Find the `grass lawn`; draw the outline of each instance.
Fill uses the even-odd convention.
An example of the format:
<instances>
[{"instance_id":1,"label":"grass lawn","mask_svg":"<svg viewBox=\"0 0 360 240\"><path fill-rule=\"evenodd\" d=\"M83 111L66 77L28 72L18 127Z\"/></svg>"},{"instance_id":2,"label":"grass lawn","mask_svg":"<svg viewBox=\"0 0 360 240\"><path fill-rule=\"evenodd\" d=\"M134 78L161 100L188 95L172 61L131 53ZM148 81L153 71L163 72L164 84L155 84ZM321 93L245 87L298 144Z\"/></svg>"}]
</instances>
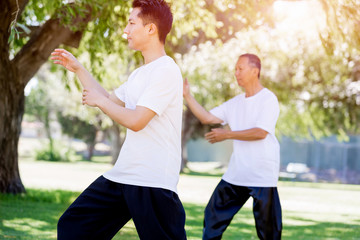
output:
<instances>
[{"instance_id":1,"label":"grass lawn","mask_svg":"<svg viewBox=\"0 0 360 240\"><path fill-rule=\"evenodd\" d=\"M280 192L283 202L283 239L345 239L360 239L360 201L358 197L360 190L360 186L350 185L324 184L312 183L280 182L279 189L286 189ZM0 194L0 239L56 239L56 226L58 218L79 193L75 192L55 190L50 191L33 189L28 189L26 194L17 196ZM222 238L226 240L239 239L257 239L251 207L244 207L234 218L231 224ZM187 216L186 227L188 239L201 239L204 204L184 203ZM133 223L129 222L113 239L138 239Z\"/></svg>"}]
</instances>

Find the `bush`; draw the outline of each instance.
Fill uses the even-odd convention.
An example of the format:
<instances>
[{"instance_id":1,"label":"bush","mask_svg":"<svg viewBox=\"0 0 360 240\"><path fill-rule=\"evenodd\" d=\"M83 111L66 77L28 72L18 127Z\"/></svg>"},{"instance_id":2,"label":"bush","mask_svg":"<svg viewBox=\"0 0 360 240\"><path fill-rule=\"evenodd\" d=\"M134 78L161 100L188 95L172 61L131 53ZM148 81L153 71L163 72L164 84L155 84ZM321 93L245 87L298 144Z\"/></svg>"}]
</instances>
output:
<instances>
[{"instance_id":1,"label":"bush","mask_svg":"<svg viewBox=\"0 0 360 240\"><path fill-rule=\"evenodd\" d=\"M77 153L72 149L71 149L54 144L57 146L51 149L49 146L45 148L37 150L35 153L35 158L36 160L53 161L60 161L65 162L78 160L78 159L82 157L75 154Z\"/></svg>"}]
</instances>

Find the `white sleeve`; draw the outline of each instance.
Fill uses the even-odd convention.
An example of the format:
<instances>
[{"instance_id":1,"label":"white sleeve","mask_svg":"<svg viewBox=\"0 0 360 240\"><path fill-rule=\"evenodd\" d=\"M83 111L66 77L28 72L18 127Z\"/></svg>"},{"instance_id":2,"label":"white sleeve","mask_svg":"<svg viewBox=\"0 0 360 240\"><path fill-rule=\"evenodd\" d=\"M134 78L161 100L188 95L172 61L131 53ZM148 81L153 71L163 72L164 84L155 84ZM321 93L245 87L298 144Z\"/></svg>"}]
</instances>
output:
<instances>
[{"instance_id":1,"label":"white sleeve","mask_svg":"<svg viewBox=\"0 0 360 240\"><path fill-rule=\"evenodd\" d=\"M255 127L260 128L264 130L273 135L275 135L275 128L277 120L279 116L280 111L278 101L276 97L272 95L272 97L267 99L262 106L260 113L256 122Z\"/></svg>"},{"instance_id":2,"label":"white sleeve","mask_svg":"<svg viewBox=\"0 0 360 240\"><path fill-rule=\"evenodd\" d=\"M213 115L222 120L224 121L220 124L224 125L228 124L227 118L226 115L227 117L226 104L227 102L224 103L210 110L209 112Z\"/></svg>"},{"instance_id":3,"label":"white sleeve","mask_svg":"<svg viewBox=\"0 0 360 240\"><path fill-rule=\"evenodd\" d=\"M117 97L118 98L123 102L125 103L126 101L125 94L126 90L125 92L127 84L127 83L126 81L125 83L121 85L121 86L116 89L115 90L114 92Z\"/></svg>"},{"instance_id":4,"label":"white sleeve","mask_svg":"<svg viewBox=\"0 0 360 240\"><path fill-rule=\"evenodd\" d=\"M139 99L136 105L141 106L148 108L153 111L160 116L171 102L179 95L182 96L182 78L180 70L170 67L162 67L154 70L149 77L150 79L149 85L146 87L143 93Z\"/></svg>"}]
</instances>

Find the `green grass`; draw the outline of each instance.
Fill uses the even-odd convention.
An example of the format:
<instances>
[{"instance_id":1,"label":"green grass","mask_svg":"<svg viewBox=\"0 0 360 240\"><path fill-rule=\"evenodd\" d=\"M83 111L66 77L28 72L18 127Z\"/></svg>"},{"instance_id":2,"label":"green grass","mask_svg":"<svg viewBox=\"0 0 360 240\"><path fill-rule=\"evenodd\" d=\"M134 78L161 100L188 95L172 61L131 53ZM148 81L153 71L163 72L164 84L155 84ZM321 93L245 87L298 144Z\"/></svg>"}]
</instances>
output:
<instances>
[{"instance_id":1,"label":"green grass","mask_svg":"<svg viewBox=\"0 0 360 240\"><path fill-rule=\"evenodd\" d=\"M339 239L343 240L360 239L360 200L359 196L360 186L350 185L303 183L289 182L280 182L279 190L283 203L283 239L316 239ZM39 240L56 239L56 224L60 216L72 201L77 197L79 193L67 191L51 191L32 189L28 189L27 194L15 195L0 194L0 239L34 239ZM251 208L244 207L235 217L223 236L223 240L248 239L257 239L253 216ZM184 203L186 214L186 228L188 239L201 239L204 205ZM138 239L133 223L129 222L113 239ZM296 204L288 205L292 200ZM291 206L284 210L284 206Z\"/></svg>"}]
</instances>

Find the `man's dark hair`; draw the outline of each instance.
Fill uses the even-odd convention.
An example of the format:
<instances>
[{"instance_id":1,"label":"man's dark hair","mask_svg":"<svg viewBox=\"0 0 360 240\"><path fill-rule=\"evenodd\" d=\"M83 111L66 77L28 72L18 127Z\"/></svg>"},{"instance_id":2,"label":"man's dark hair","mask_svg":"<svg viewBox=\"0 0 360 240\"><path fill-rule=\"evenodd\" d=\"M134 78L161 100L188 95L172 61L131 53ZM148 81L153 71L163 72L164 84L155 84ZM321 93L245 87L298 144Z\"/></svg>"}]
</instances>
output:
<instances>
[{"instance_id":1,"label":"man's dark hair","mask_svg":"<svg viewBox=\"0 0 360 240\"><path fill-rule=\"evenodd\" d=\"M243 54L238 58L245 57L248 59L248 64L251 66L259 69L258 78L260 78L261 66L261 62L260 58L256 55L255 54L245 53L247 54Z\"/></svg>"},{"instance_id":2,"label":"man's dark hair","mask_svg":"<svg viewBox=\"0 0 360 240\"><path fill-rule=\"evenodd\" d=\"M163 0L134 0L132 6L134 8L140 8L141 10L138 15L142 20L144 25L151 23L155 24L158 30L159 40L164 44L167 35L170 31L172 26L173 18L169 5Z\"/></svg>"}]
</instances>

